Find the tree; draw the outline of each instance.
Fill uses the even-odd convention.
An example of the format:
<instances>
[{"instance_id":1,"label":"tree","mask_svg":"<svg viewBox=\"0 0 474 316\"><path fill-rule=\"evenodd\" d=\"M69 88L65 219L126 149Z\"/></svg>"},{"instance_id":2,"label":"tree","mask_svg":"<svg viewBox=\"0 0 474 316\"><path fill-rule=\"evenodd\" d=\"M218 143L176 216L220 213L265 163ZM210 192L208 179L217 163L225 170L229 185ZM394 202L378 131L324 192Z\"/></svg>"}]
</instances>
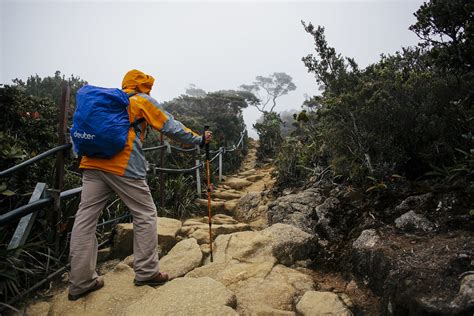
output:
<instances>
[{"instance_id":1,"label":"tree","mask_svg":"<svg viewBox=\"0 0 474 316\"><path fill-rule=\"evenodd\" d=\"M297 114L297 110L291 110L289 111L284 111L280 113L280 117L282 122L280 127L281 133L281 135L283 138L291 135L292 132L296 130L296 125L297 121L296 120Z\"/></svg>"},{"instance_id":2,"label":"tree","mask_svg":"<svg viewBox=\"0 0 474 316\"><path fill-rule=\"evenodd\" d=\"M25 94L41 98L48 98L54 103L58 103L62 94L62 83L67 82L71 89L71 93L70 104L74 109L76 92L83 86L87 84L87 82L76 76L72 75L67 79L60 71L56 71L54 76L49 76L42 78L38 75L30 76L25 83L20 79L14 79L12 80L14 84L24 90Z\"/></svg>"},{"instance_id":3,"label":"tree","mask_svg":"<svg viewBox=\"0 0 474 316\"><path fill-rule=\"evenodd\" d=\"M454 71L461 73L472 70L474 59L474 26L473 22L474 2L463 0L432 0L422 5L414 15L417 17L417 22L409 28L423 41L420 44L421 47L430 49L430 54L437 65L449 71Z\"/></svg>"},{"instance_id":4,"label":"tree","mask_svg":"<svg viewBox=\"0 0 474 316\"><path fill-rule=\"evenodd\" d=\"M190 96L195 97L205 97L206 95L206 91L200 88L199 88L194 84L190 84L185 93Z\"/></svg>"},{"instance_id":5,"label":"tree","mask_svg":"<svg viewBox=\"0 0 474 316\"><path fill-rule=\"evenodd\" d=\"M334 48L329 46L324 33L325 28L319 25L316 29L310 22L307 26L303 20L301 22L306 32L313 36L315 44L315 50L318 57L314 57L312 53L301 59L308 71L314 73L317 83L322 85L319 90L324 90L324 93L329 94L338 94L354 85L354 81L349 80L355 77L350 76L350 72L358 73L358 66L354 59L350 58L345 58L340 54L338 54Z\"/></svg>"},{"instance_id":6,"label":"tree","mask_svg":"<svg viewBox=\"0 0 474 316\"><path fill-rule=\"evenodd\" d=\"M257 157L261 162L267 158L274 157L279 150L281 144L283 140L281 134L280 128L282 123L280 116L274 112L265 112L261 120L257 121L258 122L252 126L257 130L258 136L259 134L260 145L257 152Z\"/></svg>"},{"instance_id":7,"label":"tree","mask_svg":"<svg viewBox=\"0 0 474 316\"><path fill-rule=\"evenodd\" d=\"M202 132L203 126L209 125L214 134L214 139L211 145L211 149L217 149L222 146L227 147L237 143L241 135L240 133L245 125L243 118L242 110L254 102L256 102L256 97L252 94L244 91L222 90L223 91L209 92L202 96L196 96L184 95L164 103L163 107L177 119L196 132ZM227 155L224 163L226 172L230 172L240 166L243 155ZM155 145L157 138L153 131L147 137L145 141L145 147ZM186 160L186 164L190 163Z\"/></svg>"},{"instance_id":8,"label":"tree","mask_svg":"<svg viewBox=\"0 0 474 316\"><path fill-rule=\"evenodd\" d=\"M251 104L254 106L262 113L268 112L272 113L276 105L276 99L281 96L288 94L288 92L296 90L296 85L292 81L292 77L286 73L280 72L275 72L267 77L261 76L257 76L255 82L249 85L241 85L240 88L245 91L250 92L256 95L260 102ZM271 100L271 104L270 111L266 111L267 104L268 106ZM260 95L261 91L265 94Z\"/></svg>"},{"instance_id":9,"label":"tree","mask_svg":"<svg viewBox=\"0 0 474 316\"><path fill-rule=\"evenodd\" d=\"M214 144L218 144L225 147L227 143L237 142L244 124L242 113L242 109L247 107L247 102L237 91L221 91L209 93L202 97L184 95L163 104L164 108L189 127L201 132L204 125L209 125L214 132L215 140Z\"/></svg>"},{"instance_id":10,"label":"tree","mask_svg":"<svg viewBox=\"0 0 474 316\"><path fill-rule=\"evenodd\" d=\"M323 94L305 101L306 113L297 117L299 129L293 134L297 139L296 143L282 145L279 158L283 169L288 170L283 181L300 168L314 170L330 168L331 172L352 183L360 185L367 181L368 177L380 179L386 183L392 175L401 175L411 180L427 175L434 170L439 174L452 172L449 179L474 174L472 167L472 99L472 86L474 77L464 52L467 46L459 46L463 58L459 59L459 49L450 49L454 43L468 43L473 33L462 12L466 11L466 1L452 1L432 0L417 11L418 22L413 26L431 44L405 48L393 55L382 55L379 61L360 70L354 60L341 56L326 40L323 27L302 23L306 31L314 40L316 54L307 56L302 59L309 72L314 74L317 84L324 87ZM441 16L457 12L457 18L446 22ZM440 42L441 32L450 32L449 41Z\"/></svg>"}]
</instances>

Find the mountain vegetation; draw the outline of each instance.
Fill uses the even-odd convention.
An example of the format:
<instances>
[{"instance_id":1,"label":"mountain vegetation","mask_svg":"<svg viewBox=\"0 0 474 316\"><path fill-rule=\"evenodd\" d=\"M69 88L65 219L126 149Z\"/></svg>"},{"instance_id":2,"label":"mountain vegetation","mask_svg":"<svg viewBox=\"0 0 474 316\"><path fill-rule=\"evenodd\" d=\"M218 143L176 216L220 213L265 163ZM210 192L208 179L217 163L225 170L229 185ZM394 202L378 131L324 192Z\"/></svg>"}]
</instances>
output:
<instances>
[{"instance_id":1,"label":"mountain vegetation","mask_svg":"<svg viewBox=\"0 0 474 316\"><path fill-rule=\"evenodd\" d=\"M191 83L186 93L161 104L169 113L199 134L207 124L215 135L211 148L214 156L219 150L225 151L223 171L229 174L240 171L216 189L213 205L247 223L239 223L228 215L225 220L244 229L275 231L263 249L263 235L249 243L254 249L243 252L235 237L236 247L220 247L226 259L242 254L253 256L270 250L281 261L278 268L265 272L265 282L292 278L272 276L290 267L325 277L333 273L347 278L339 294L360 289L369 294L365 302L375 314L406 315L472 315L472 289L474 206L474 70L473 2L460 0L429 0L415 12L416 22L408 28L419 37L419 43L394 53L381 55L378 61L361 68L355 59L341 55L326 36L324 27L301 20L302 30L314 45L314 52L302 57L302 66L313 76L321 94L308 97L297 113L276 112L279 98L296 89L291 76L281 72L256 77L255 81L236 90L206 91ZM75 92L88 82L76 76L66 77L58 71L51 77L30 76L26 81L15 79L11 85L0 86L0 108L4 116L0 124L0 171L57 146L58 102L64 82L71 87L70 118L73 114ZM65 265L68 259L68 240L79 198L64 202L59 222L48 223L50 207L41 209L26 244L16 249L7 249L18 221L0 227L0 300L5 302ZM145 152L151 170L147 179L160 216L191 220L193 228L176 221L187 236L174 234L176 239L196 238L197 266L204 264L203 255L209 255L206 217L194 220L203 213L196 198L197 176L194 171L181 174L161 174L152 167L186 169L203 160L203 152L187 153L175 150L182 145L170 140L174 148L171 155L163 149ZM27 203L37 182L54 183L55 158L49 158L0 181L0 216ZM130 220L126 207L118 198L112 196L99 220L102 224L96 232L101 245L108 245L116 235L113 219ZM243 109L254 106L263 115L254 126L259 136L259 145L248 153L246 146L234 146L242 137L247 145ZM77 159L69 157L66 164L65 189L79 187L81 182ZM245 282L239 279L238 286L256 283L263 293L290 289L250 279ZM255 261L234 261L242 275L252 275L245 267L258 264L259 272L270 256ZM149 128L143 148L158 146L163 140L161 134ZM219 233L230 244L229 226L223 221ZM296 303L296 291L282 310L291 311ZM332 286L325 288L322 281L318 286L325 292L336 292ZM53 229L60 234L59 245L55 243ZM363 314L360 304L356 302L355 314Z\"/></svg>"},{"instance_id":2,"label":"mountain vegetation","mask_svg":"<svg viewBox=\"0 0 474 316\"><path fill-rule=\"evenodd\" d=\"M461 1L432 1L423 5L415 14L418 20L410 28L422 39L417 47L407 47L391 55L382 55L379 61L361 69L354 59L344 57L331 47L326 38L324 27L302 22L304 29L315 43L315 54L310 54L302 59L307 70L315 76L316 84L324 88L322 95L315 96L305 102L303 111L296 118L297 130L285 142L278 158L279 184L292 185L303 182L313 176L330 175L337 180L360 186L376 183L382 188L401 179L416 180L433 178L442 179L452 183L459 181L472 181L474 176L473 89L472 53L474 49L472 38L472 3Z\"/></svg>"}]
</instances>

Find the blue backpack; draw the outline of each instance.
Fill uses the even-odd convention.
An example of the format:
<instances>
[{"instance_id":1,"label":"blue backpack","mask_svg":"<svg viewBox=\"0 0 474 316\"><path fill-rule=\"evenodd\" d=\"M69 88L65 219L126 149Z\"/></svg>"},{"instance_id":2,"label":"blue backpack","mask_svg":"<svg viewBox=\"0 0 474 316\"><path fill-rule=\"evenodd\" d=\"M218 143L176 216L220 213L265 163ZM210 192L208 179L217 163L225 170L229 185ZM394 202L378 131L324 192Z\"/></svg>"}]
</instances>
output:
<instances>
[{"instance_id":1,"label":"blue backpack","mask_svg":"<svg viewBox=\"0 0 474 316\"><path fill-rule=\"evenodd\" d=\"M119 89L111 88L104 88L87 85L78 90L76 97L76 110L73 117L73 125L70 131L74 146L75 151L82 156L110 159L124 148L127 140L129 130L132 126L137 130L137 125L143 122L143 118L138 120L131 124L128 112L129 98L137 93L128 94Z\"/></svg>"}]
</instances>

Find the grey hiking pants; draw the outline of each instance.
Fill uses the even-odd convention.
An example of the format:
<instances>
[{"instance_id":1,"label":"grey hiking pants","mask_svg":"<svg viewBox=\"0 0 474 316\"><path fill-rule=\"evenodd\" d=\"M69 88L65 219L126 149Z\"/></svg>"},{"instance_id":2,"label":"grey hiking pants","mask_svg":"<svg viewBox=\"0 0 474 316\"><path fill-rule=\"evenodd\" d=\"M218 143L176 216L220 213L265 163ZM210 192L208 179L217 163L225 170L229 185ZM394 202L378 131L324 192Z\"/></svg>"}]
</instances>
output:
<instances>
[{"instance_id":1,"label":"grey hiking pants","mask_svg":"<svg viewBox=\"0 0 474 316\"><path fill-rule=\"evenodd\" d=\"M158 261L158 256L156 252L157 240L157 226L156 209L148 186L145 179L133 179L111 174L98 170L83 170L83 186L80 205L76 215L71 237L69 259L71 266L69 292L74 295L81 294L95 285L95 281L98 276L95 270L97 258L98 245L95 233L98 218L105 205L113 190L127 206L133 217L133 243L135 278L140 281L149 279L159 272Z\"/></svg>"}]
</instances>

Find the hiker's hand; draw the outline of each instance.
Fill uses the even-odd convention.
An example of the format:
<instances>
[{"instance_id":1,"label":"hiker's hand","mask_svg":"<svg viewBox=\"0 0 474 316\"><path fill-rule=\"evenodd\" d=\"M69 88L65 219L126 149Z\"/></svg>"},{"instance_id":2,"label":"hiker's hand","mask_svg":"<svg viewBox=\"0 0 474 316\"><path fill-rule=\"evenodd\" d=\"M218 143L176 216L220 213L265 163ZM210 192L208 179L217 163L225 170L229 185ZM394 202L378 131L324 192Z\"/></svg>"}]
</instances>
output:
<instances>
[{"instance_id":1,"label":"hiker's hand","mask_svg":"<svg viewBox=\"0 0 474 316\"><path fill-rule=\"evenodd\" d=\"M204 133L205 143L210 143L213 137L213 135L211 131L205 131Z\"/></svg>"}]
</instances>

